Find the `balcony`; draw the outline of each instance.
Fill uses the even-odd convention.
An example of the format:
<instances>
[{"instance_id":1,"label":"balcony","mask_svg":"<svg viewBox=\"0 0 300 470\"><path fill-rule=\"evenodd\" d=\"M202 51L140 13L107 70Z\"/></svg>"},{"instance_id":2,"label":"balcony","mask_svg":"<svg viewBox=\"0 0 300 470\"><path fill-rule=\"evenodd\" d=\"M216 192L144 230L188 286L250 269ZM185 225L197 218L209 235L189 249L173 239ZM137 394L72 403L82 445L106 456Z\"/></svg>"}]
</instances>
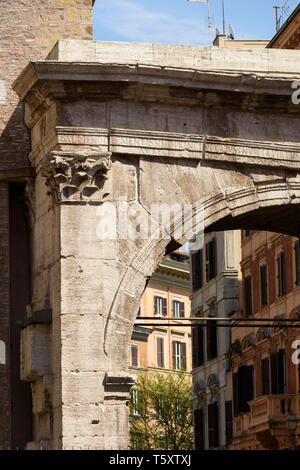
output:
<instances>
[{"instance_id":1,"label":"balcony","mask_svg":"<svg viewBox=\"0 0 300 470\"><path fill-rule=\"evenodd\" d=\"M247 413L243 413L234 419L234 439L238 442L252 442L252 445L256 444L263 448L270 449L294 449L300 445L300 395L267 395L248 402L251 410ZM293 416L295 429L289 429L288 424L288 416Z\"/></svg>"}]
</instances>

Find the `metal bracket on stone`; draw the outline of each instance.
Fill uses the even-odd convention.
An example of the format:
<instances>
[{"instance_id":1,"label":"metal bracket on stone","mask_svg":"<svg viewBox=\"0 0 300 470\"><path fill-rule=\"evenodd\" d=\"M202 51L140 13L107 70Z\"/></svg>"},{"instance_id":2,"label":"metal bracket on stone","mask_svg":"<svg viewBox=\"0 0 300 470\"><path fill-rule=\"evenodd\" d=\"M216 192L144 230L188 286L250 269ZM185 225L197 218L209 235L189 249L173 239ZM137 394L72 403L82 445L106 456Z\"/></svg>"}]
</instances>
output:
<instances>
[{"instance_id":1,"label":"metal bracket on stone","mask_svg":"<svg viewBox=\"0 0 300 470\"><path fill-rule=\"evenodd\" d=\"M52 322L52 309L45 309L32 312L29 308L28 310L24 321L23 328L24 328L32 324L51 324Z\"/></svg>"}]
</instances>

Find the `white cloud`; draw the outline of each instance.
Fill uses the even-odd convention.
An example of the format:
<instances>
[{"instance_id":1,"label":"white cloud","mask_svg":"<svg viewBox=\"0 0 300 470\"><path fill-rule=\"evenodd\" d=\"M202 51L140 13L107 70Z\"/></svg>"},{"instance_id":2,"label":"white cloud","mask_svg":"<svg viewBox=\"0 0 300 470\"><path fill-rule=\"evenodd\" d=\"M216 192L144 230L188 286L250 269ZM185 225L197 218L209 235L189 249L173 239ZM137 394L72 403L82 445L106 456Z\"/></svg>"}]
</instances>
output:
<instances>
[{"instance_id":1,"label":"white cloud","mask_svg":"<svg viewBox=\"0 0 300 470\"><path fill-rule=\"evenodd\" d=\"M116 35L124 40L140 42L170 43L185 44L206 44L208 40L207 26L204 20L199 19L195 20L191 20L186 18L178 17L173 14L160 13L156 11L152 11L141 4L132 1L124 0L99 0L95 5L94 9L95 29L97 39L101 37L101 28L105 27L106 29L111 31L112 35ZM113 36L111 40L115 40Z\"/></svg>"}]
</instances>

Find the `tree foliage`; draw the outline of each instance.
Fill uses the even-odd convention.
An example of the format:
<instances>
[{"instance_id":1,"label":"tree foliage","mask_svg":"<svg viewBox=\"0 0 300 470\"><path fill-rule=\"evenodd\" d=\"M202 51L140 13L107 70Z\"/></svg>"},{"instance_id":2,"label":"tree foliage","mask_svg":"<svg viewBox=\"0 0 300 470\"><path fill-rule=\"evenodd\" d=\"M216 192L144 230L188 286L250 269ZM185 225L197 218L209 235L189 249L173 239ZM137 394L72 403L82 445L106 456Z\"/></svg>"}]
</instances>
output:
<instances>
[{"instance_id":1,"label":"tree foliage","mask_svg":"<svg viewBox=\"0 0 300 470\"><path fill-rule=\"evenodd\" d=\"M182 372L178 372L173 374L141 374L138 378L136 385L131 391L130 410L130 440L132 449L157 450L189 450L193 448L193 429L191 383L190 379Z\"/></svg>"}]
</instances>

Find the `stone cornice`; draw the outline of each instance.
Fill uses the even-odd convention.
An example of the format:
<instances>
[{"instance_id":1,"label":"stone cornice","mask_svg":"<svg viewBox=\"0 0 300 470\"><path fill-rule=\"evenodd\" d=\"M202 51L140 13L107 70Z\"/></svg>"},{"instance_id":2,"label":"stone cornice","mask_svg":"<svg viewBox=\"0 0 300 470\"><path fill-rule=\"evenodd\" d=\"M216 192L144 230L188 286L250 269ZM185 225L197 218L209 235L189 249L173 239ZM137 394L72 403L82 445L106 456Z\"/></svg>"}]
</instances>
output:
<instances>
[{"instance_id":1,"label":"stone cornice","mask_svg":"<svg viewBox=\"0 0 300 470\"><path fill-rule=\"evenodd\" d=\"M196 69L192 68L164 66L139 63L120 64L116 63L65 62L53 61L42 61L29 64L14 83L13 88L20 98L30 106L32 111L50 97L57 99L75 98L80 93L96 100L103 92L96 84L101 82L109 85L111 94L122 95L122 99L130 99L140 96L146 100L151 100L153 93L153 87L159 86L166 87L180 87L191 91L185 96L185 100L191 104L203 101L205 97L196 90L214 90L255 95L264 94L291 97L291 82L298 79L300 75L300 67L297 75L294 67L290 73L282 68L272 71L267 69L261 71L233 70L206 68ZM169 102L173 95L166 90L166 98ZM183 100L183 96L173 96L173 101ZM194 95L190 93L193 88L196 91ZM141 84L145 86L144 90L140 88ZM295 106L291 104L291 108L295 110ZM107 94L107 88L103 91ZM68 86L63 85L67 82Z\"/></svg>"}]
</instances>

